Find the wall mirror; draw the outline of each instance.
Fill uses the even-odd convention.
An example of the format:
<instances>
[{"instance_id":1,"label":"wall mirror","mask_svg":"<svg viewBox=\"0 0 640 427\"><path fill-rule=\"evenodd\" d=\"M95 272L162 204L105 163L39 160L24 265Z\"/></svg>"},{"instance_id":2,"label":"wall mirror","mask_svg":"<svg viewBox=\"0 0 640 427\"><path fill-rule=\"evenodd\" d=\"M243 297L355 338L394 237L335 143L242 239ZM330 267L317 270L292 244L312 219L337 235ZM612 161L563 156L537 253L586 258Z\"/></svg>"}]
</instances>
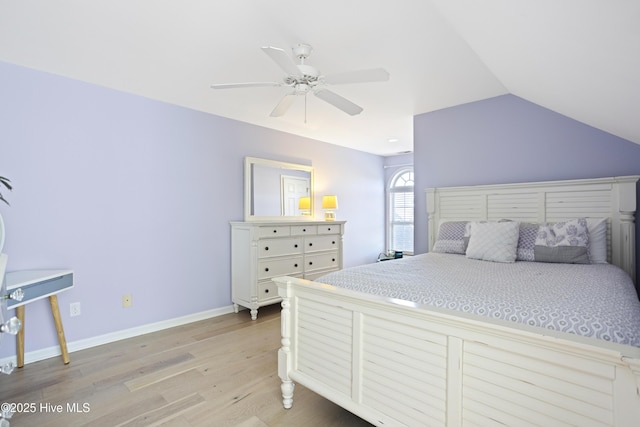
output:
<instances>
[{"instance_id":1,"label":"wall mirror","mask_svg":"<svg viewBox=\"0 0 640 427\"><path fill-rule=\"evenodd\" d=\"M312 220L314 209L314 185L313 181L314 171L312 166L277 161L250 157L245 157L245 221L275 220ZM300 198L307 198L310 207L301 209Z\"/></svg>"}]
</instances>

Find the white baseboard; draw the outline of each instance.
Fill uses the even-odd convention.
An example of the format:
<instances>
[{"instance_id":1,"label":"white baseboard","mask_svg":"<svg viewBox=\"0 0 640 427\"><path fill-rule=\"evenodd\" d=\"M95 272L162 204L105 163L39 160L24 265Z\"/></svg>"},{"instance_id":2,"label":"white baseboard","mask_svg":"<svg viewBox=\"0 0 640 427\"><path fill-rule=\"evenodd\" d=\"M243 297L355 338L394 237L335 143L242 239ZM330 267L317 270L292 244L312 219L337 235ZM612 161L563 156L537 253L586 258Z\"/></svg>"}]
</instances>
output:
<instances>
[{"instance_id":1,"label":"white baseboard","mask_svg":"<svg viewBox=\"0 0 640 427\"><path fill-rule=\"evenodd\" d=\"M119 331L85 339L66 343L69 353L113 342L186 324L215 317L233 312L233 306L228 306L167 320ZM61 355L60 346L54 346L47 348L33 351L26 353L24 358L25 364L31 363ZM17 364L17 356L13 356L0 359L0 366L10 363Z\"/></svg>"}]
</instances>

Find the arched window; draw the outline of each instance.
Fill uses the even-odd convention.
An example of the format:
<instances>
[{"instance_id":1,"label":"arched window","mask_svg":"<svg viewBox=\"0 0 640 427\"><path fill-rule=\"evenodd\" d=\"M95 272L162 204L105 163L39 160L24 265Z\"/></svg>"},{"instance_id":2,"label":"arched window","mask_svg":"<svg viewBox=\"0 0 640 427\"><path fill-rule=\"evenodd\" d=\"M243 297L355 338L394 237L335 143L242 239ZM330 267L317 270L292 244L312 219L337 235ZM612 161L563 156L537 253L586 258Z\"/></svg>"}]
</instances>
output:
<instances>
[{"instance_id":1,"label":"arched window","mask_svg":"<svg viewBox=\"0 0 640 427\"><path fill-rule=\"evenodd\" d=\"M389 200L387 216L388 220L388 250L404 251L404 253L413 254L414 246L414 178L413 168L402 168L391 178L388 190L388 200Z\"/></svg>"}]
</instances>

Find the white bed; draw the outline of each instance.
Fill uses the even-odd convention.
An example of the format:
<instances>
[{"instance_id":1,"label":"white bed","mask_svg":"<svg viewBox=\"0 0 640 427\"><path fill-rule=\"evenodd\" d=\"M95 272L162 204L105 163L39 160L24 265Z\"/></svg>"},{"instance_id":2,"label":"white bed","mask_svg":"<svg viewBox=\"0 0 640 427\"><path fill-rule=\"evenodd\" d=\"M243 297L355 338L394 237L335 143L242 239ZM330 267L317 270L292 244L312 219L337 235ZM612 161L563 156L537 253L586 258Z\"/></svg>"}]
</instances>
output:
<instances>
[{"instance_id":1,"label":"white bed","mask_svg":"<svg viewBox=\"0 0 640 427\"><path fill-rule=\"evenodd\" d=\"M279 352L279 371L285 409L292 406L294 382L301 384L378 426L403 425L581 425L637 426L640 419L640 347L461 312L391 297L379 296L290 277L276 278L282 300L282 346ZM428 189L429 248L435 244L440 223L451 221L510 219L525 222L555 222L577 217L608 218L607 259L635 279L635 213L638 176L628 177L485 186Z\"/></svg>"}]
</instances>

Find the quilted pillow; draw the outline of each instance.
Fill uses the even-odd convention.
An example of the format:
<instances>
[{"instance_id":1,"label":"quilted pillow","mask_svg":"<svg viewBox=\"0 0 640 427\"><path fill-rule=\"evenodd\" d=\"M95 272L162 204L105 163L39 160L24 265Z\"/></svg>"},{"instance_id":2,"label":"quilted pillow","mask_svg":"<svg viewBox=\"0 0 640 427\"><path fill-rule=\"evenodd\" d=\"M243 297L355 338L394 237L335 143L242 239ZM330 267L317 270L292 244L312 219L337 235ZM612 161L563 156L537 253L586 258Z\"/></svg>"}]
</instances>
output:
<instances>
[{"instance_id":1,"label":"quilted pillow","mask_svg":"<svg viewBox=\"0 0 640 427\"><path fill-rule=\"evenodd\" d=\"M518 244L517 247L517 254L516 261L535 261L534 251L539 228L539 224L531 223L520 223Z\"/></svg>"},{"instance_id":2,"label":"quilted pillow","mask_svg":"<svg viewBox=\"0 0 640 427\"><path fill-rule=\"evenodd\" d=\"M588 250L589 240L589 236L586 218L580 218L573 220L555 223L556 224L544 224L540 225L537 236L534 252L535 261L543 262L564 263L586 264L590 263Z\"/></svg>"},{"instance_id":3,"label":"quilted pillow","mask_svg":"<svg viewBox=\"0 0 640 427\"><path fill-rule=\"evenodd\" d=\"M466 252L466 257L471 258L499 262L514 262L516 259L516 254L519 235L519 222L472 222L469 243Z\"/></svg>"},{"instance_id":4,"label":"quilted pillow","mask_svg":"<svg viewBox=\"0 0 640 427\"><path fill-rule=\"evenodd\" d=\"M437 241L434 243L433 252L443 253L464 254L466 248L464 242L465 227L467 223L466 221L453 221L440 224Z\"/></svg>"}]
</instances>

